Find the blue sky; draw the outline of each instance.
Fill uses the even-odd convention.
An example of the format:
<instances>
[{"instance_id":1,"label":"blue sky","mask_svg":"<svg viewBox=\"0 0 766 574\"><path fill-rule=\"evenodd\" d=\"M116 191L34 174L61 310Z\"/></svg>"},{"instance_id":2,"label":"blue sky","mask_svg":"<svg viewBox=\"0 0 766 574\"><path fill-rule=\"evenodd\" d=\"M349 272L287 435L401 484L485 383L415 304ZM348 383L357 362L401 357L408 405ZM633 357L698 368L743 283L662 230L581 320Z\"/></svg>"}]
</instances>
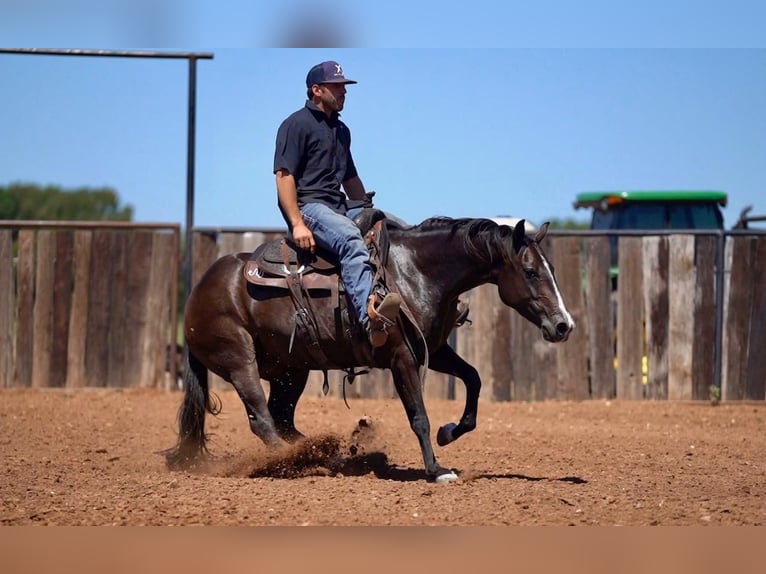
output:
<instances>
[{"instance_id":1,"label":"blue sky","mask_svg":"<svg viewBox=\"0 0 766 574\"><path fill-rule=\"evenodd\" d=\"M352 129L355 161L368 190L376 190L376 205L415 223L434 215L482 217L517 215L538 223L551 218L588 218L571 207L579 191L613 189L720 189L730 194L725 223L731 227L744 205L753 204L756 212L766 214L766 49L267 49L243 48L209 49L216 57L198 62L196 186L196 226L281 227L272 172L274 136L281 120L304 104L306 71L317 62L335 58L358 84L350 86L343 117ZM103 58L67 58L0 54L0 133L0 186L19 181L73 187L107 185L116 188L123 202L134 206L136 221L185 221L187 64L182 60L152 61Z\"/></svg>"}]
</instances>

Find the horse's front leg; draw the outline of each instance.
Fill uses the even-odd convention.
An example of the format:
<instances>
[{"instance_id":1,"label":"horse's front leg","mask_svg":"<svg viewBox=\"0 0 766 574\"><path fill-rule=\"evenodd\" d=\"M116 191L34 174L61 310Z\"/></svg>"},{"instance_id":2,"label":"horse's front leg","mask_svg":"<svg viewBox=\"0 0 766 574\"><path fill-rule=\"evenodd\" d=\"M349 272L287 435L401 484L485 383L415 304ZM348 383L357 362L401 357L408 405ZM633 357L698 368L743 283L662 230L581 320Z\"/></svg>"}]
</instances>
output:
<instances>
[{"instance_id":1,"label":"horse's front leg","mask_svg":"<svg viewBox=\"0 0 766 574\"><path fill-rule=\"evenodd\" d=\"M450 482L457 479L457 475L454 471L441 467L436 459L430 437L430 424L424 404L418 366L406 345L401 343L392 348L391 370L395 386L406 412L412 430L418 439L424 461L427 480L438 482Z\"/></svg>"},{"instance_id":2,"label":"horse's front leg","mask_svg":"<svg viewBox=\"0 0 766 574\"><path fill-rule=\"evenodd\" d=\"M466 400L463 414L458 424L449 423L439 428L437 435L437 442L440 446L444 446L454 441L464 434L475 429L477 420L478 402L481 385L481 381L476 369L459 356L449 345L445 344L430 356L429 368L439 372L452 375L462 380L466 389Z\"/></svg>"}]
</instances>

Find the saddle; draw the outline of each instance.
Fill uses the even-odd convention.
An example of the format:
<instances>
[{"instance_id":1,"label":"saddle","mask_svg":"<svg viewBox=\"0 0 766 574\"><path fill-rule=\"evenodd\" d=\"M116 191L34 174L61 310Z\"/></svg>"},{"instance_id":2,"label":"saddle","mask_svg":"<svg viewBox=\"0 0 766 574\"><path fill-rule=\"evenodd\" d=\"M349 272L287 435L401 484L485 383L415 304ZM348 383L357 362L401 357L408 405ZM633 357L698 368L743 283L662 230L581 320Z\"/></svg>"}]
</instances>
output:
<instances>
[{"instance_id":1,"label":"saddle","mask_svg":"<svg viewBox=\"0 0 766 574\"><path fill-rule=\"evenodd\" d=\"M289 233L282 238L258 246L246 263L244 270L246 280L254 285L284 288L289 288L287 279L297 274L302 277L305 289L332 289L339 279L339 263L336 257L319 249L313 254L297 247ZM354 220L363 235L371 253L371 260L382 250L377 242L383 230L383 221L385 214L377 209L365 209ZM379 267L374 260L372 265Z\"/></svg>"},{"instance_id":2,"label":"saddle","mask_svg":"<svg viewBox=\"0 0 766 574\"><path fill-rule=\"evenodd\" d=\"M307 350L318 364L327 364L328 360L320 345L320 328L310 302L313 298L328 297L334 302L336 310L344 308L345 304L341 295L345 293L340 276L339 262L335 256L319 249L313 254L297 247L290 234L259 246L251 255L245 265L243 273L247 282L255 286L287 291L295 307L295 321L288 351L292 350L296 332L300 331L308 340ZM354 220L361 231L370 254L370 260L375 273L373 284L385 283L384 273L387 244L384 220L386 215L378 209L369 208L363 210ZM324 375L323 392L328 393L327 370L323 369ZM356 320L354 314L349 314L348 331ZM350 381L357 374L351 370L348 375ZM336 317L344 314L336 312Z\"/></svg>"}]
</instances>

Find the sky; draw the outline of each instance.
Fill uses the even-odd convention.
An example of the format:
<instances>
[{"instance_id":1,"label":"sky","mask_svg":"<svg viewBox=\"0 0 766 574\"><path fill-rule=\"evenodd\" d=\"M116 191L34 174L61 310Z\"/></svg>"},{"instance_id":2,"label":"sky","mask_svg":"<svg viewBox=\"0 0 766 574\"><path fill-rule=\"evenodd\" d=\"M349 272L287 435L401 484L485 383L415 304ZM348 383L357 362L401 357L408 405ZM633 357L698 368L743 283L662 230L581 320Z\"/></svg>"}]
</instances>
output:
<instances>
[{"instance_id":1,"label":"sky","mask_svg":"<svg viewBox=\"0 0 766 574\"><path fill-rule=\"evenodd\" d=\"M750 12L735 12L744 32L736 35L727 18L704 1L696 3L697 28L688 37L670 24L684 15L671 1L655 38L678 48L648 48L625 33L623 46L612 37L601 43L617 47L588 47L552 32L525 47L509 46L502 34L524 29L520 17L504 30L483 19L486 35L479 34L472 48L420 48L441 43L439 34L466 24L475 33L478 22L474 12L442 25L443 11L435 15L410 9L402 27L390 22L391 12L376 14L378 2L345 14L375 47L386 29L397 30L402 48L262 48L232 23L244 13L232 11L216 15L191 9L180 31L174 26L114 32L102 39L93 33L86 43L62 36L53 43L27 36L14 39L5 18L6 45L129 48L136 41L173 45L173 50L209 52L215 57L197 61L196 152L194 225L209 227L282 227L272 170L275 134L282 120L305 103L305 76L312 64L336 59L358 84L349 86L342 118L351 128L353 157L367 189L376 191L375 204L413 224L435 215L458 217L518 216L538 224L550 219L588 220L588 213L573 209L574 196L581 191L641 189L715 189L729 193L724 222L731 228L743 207L753 205L753 212L766 215L766 51L747 23L763 21L766 10L753 4ZM149 60L0 54L0 186L18 182L59 185L68 188L110 186L134 209L136 222L185 222L188 65L184 60ZM557 12L557 21L568 19L566 29L597 30L590 10ZM341 18L326 39L329 44L359 43L343 34ZM289 4L266 3L265 19L280 22ZM296 27L283 25L270 44L291 43ZM618 20L649 21L648 15L635 9L618 13ZM428 32L419 34L413 23L428 21ZM690 48L713 38L711 48ZM233 48L179 47L217 44ZM241 31L227 39L227 27ZM749 3L729 2L736 9Z\"/></svg>"}]
</instances>

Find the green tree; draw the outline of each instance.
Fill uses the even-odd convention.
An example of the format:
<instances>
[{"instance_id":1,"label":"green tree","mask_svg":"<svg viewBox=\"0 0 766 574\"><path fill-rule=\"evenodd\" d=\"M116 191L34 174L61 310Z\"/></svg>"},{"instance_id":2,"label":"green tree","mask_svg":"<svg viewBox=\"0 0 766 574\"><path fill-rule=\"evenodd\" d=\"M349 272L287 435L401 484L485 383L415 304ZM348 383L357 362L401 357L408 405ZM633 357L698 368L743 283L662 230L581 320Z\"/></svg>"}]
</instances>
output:
<instances>
[{"instance_id":1,"label":"green tree","mask_svg":"<svg viewBox=\"0 0 766 574\"><path fill-rule=\"evenodd\" d=\"M550 220L550 229L569 230L586 230L590 228L590 223L587 221L582 221L570 218L564 219L557 219L555 218Z\"/></svg>"},{"instance_id":2,"label":"green tree","mask_svg":"<svg viewBox=\"0 0 766 574\"><path fill-rule=\"evenodd\" d=\"M121 206L117 192L110 187L92 188L83 187L71 190L66 190L58 186L41 186L34 184L14 183L7 186L0 186L0 219L15 220L68 220L97 221L104 220L131 221L133 216L133 207L129 205Z\"/></svg>"}]
</instances>

